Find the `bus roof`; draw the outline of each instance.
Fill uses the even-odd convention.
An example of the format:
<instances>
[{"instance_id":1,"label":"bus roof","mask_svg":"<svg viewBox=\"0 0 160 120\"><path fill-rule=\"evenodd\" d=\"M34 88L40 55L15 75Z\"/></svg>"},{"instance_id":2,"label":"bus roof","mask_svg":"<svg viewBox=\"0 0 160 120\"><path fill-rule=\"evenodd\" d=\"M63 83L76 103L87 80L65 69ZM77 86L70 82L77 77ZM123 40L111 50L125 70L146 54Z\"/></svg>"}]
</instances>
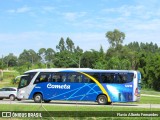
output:
<instances>
[{"instance_id":1,"label":"bus roof","mask_svg":"<svg viewBox=\"0 0 160 120\"><path fill-rule=\"evenodd\" d=\"M84 68L48 68L44 69L35 69L27 71L24 73L33 72L68 72L66 71L71 72L73 71L74 73L74 71L83 72L133 72L136 70L106 70L98 69Z\"/></svg>"}]
</instances>

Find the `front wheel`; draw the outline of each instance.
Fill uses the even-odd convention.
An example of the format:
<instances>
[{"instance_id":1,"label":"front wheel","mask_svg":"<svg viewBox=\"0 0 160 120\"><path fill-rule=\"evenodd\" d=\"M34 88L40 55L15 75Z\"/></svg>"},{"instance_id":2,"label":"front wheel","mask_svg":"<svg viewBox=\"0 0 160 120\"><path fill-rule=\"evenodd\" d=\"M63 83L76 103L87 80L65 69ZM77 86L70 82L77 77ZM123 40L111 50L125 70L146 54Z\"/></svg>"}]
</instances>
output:
<instances>
[{"instance_id":1,"label":"front wheel","mask_svg":"<svg viewBox=\"0 0 160 120\"><path fill-rule=\"evenodd\" d=\"M33 97L35 103L41 103L42 101L42 95L39 93L38 93L34 95L34 99Z\"/></svg>"},{"instance_id":2,"label":"front wheel","mask_svg":"<svg viewBox=\"0 0 160 120\"><path fill-rule=\"evenodd\" d=\"M108 101L107 102L107 97L104 95L99 95L97 99L98 104L101 105L106 105Z\"/></svg>"}]
</instances>

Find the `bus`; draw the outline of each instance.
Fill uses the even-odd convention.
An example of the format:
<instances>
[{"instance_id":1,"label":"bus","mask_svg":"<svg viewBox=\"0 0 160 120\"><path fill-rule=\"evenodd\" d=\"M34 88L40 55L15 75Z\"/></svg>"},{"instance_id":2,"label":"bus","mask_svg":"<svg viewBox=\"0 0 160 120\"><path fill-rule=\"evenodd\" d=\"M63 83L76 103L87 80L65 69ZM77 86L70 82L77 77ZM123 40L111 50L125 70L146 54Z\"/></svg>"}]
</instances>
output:
<instances>
[{"instance_id":1,"label":"bus","mask_svg":"<svg viewBox=\"0 0 160 120\"><path fill-rule=\"evenodd\" d=\"M35 103L41 103L43 100L46 104L52 100L56 100L79 101L94 101L101 105L110 104L113 102L132 102L139 101L140 97L141 79L141 74L139 71L129 70L104 70L85 68L52 68L48 69L36 69L27 71L22 75L20 77L20 81L18 87L18 99L30 99L34 100Z\"/></svg>"}]
</instances>

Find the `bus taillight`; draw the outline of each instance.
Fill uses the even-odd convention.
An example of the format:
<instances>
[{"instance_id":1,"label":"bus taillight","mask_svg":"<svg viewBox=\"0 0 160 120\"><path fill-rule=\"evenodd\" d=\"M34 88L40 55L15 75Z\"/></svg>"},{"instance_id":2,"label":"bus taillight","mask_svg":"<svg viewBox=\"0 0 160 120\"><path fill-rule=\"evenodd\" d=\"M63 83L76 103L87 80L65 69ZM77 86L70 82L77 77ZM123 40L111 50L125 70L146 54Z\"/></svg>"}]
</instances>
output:
<instances>
[{"instance_id":1,"label":"bus taillight","mask_svg":"<svg viewBox=\"0 0 160 120\"><path fill-rule=\"evenodd\" d=\"M133 95L138 96L138 88L135 89L135 94Z\"/></svg>"}]
</instances>

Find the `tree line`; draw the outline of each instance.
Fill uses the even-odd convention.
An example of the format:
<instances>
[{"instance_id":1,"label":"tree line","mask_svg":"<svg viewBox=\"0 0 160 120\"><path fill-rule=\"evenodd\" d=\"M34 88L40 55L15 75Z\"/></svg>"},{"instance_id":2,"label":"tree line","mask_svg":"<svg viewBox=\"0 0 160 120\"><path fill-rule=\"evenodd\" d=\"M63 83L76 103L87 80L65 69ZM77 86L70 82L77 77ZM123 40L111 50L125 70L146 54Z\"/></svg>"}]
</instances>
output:
<instances>
[{"instance_id":1,"label":"tree line","mask_svg":"<svg viewBox=\"0 0 160 120\"><path fill-rule=\"evenodd\" d=\"M103 47L101 45L99 50L95 50L93 49L86 51L85 51L78 46L76 46L72 40L69 37L65 39L62 37L59 41L59 42L56 46L56 50L55 50L51 48L40 48L37 53L32 49L28 50L24 49L24 51L18 56L16 56L12 53L6 56L3 56L0 60L0 69L3 69L12 68L20 72L21 75L24 71L31 69L40 68L68 68L70 67L75 68L79 67L83 68L106 69L115 69L134 70L138 70L141 72L142 76L142 86L145 88L150 88L155 90L160 91L160 49L158 45L151 42L152 43L140 43L135 41L130 43L126 45L122 45L125 38L125 33L122 32L116 29L112 31L108 31L105 35L107 39L110 46L107 50L108 51L104 51Z\"/></svg>"}]
</instances>

